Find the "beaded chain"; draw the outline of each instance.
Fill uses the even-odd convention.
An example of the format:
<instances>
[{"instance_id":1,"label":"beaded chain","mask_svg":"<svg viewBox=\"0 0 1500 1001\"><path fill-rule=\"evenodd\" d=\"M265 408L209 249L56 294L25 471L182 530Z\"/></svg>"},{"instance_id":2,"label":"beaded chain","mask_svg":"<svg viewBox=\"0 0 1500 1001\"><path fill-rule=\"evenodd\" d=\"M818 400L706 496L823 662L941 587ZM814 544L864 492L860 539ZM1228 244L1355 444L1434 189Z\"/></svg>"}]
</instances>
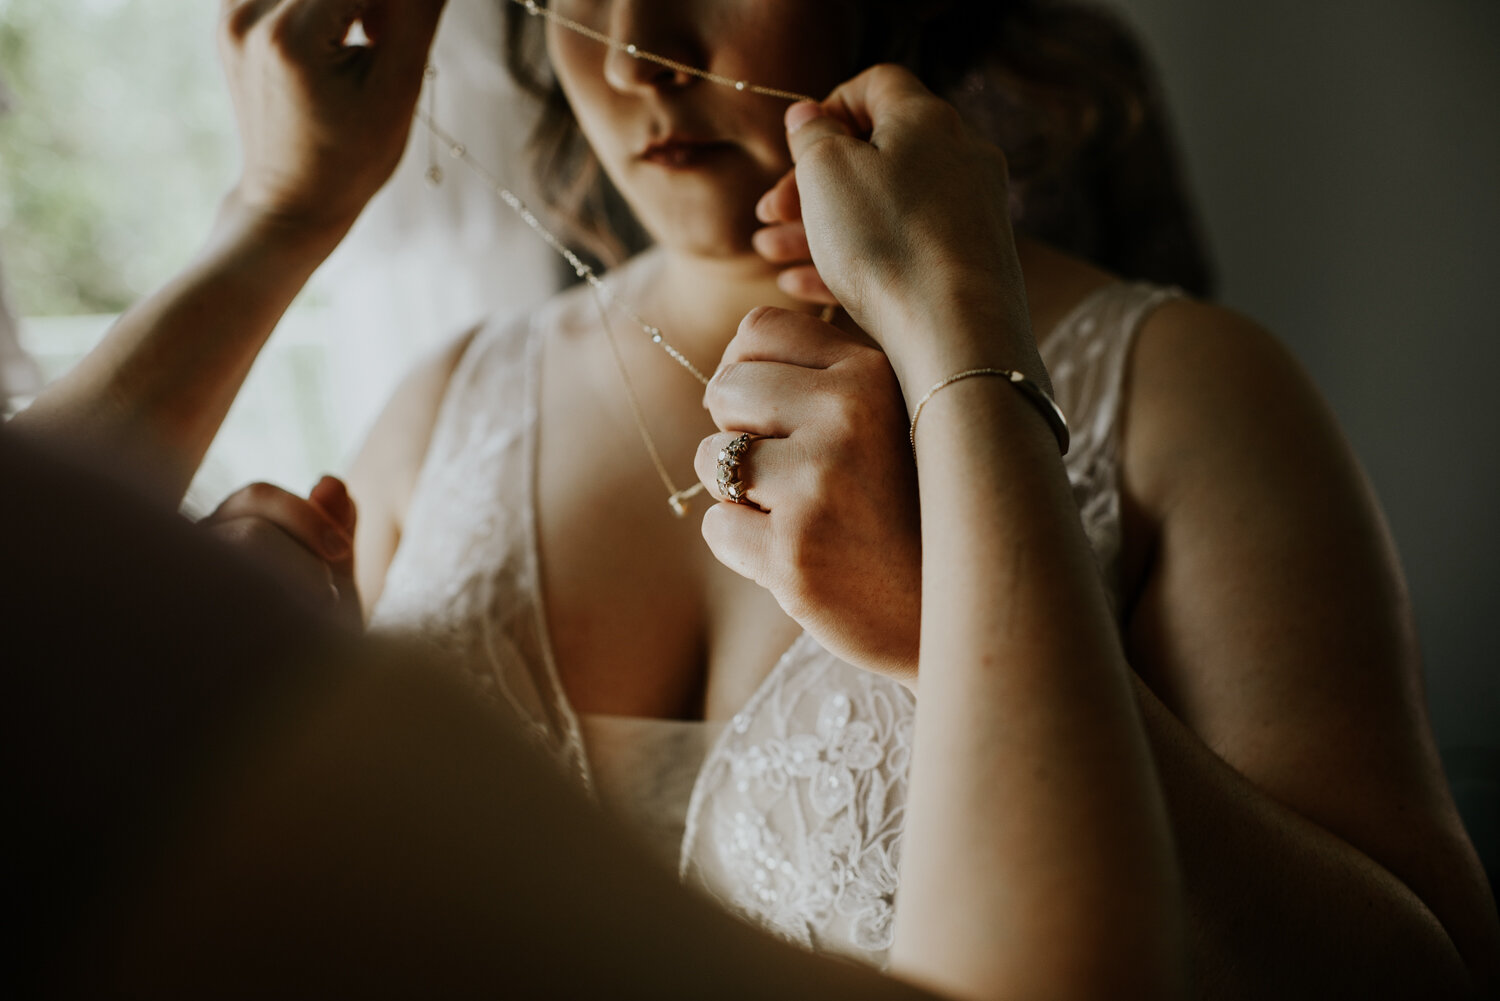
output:
<instances>
[{"instance_id":1,"label":"beaded chain","mask_svg":"<svg viewBox=\"0 0 1500 1001\"><path fill-rule=\"evenodd\" d=\"M416 117L447 149L451 157L459 161L481 178L495 195L519 216L524 223L569 264L573 271L612 306L629 317L651 341L702 384L706 386L709 379L695 364L665 339L660 328L643 319L630 307L618 299L609 286L594 270L542 223L521 198L508 189L468 152L467 147L444 130L427 111L419 110ZM434 177L431 167L428 173L429 181Z\"/></svg>"},{"instance_id":2,"label":"beaded chain","mask_svg":"<svg viewBox=\"0 0 1500 1001\"><path fill-rule=\"evenodd\" d=\"M596 271L549 230L519 196L513 193L468 152L467 146L443 129L435 119L433 98L429 96L428 109L417 108L416 117L427 130L430 138L442 144L452 158L464 164L545 243L565 260L577 276L589 286L603 323L606 336L625 385L627 401L649 456L668 494L668 504L678 519L687 516L687 501L705 489L701 482L680 490L676 487L649 431L610 323L608 305L629 317L655 345L705 387L710 380L691 360L665 339L660 328L644 320L635 310L619 299ZM533 16L542 16L554 24L637 59L655 63L679 73L742 92L797 102L814 98L788 91L759 85L717 74L644 50L633 43L624 42L538 4L535 0L512 0ZM443 179L442 169L433 161L425 174L429 184L438 185ZM425 74L430 85L435 79L437 70L429 64Z\"/></svg>"},{"instance_id":3,"label":"beaded chain","mask_svg":"<svg viewBox=\"0 0 1500 1001\"><path fill-rule=\"evenodd\" d=\"M816 100L812 97L794 92L760 85L710 72L645 50L632 43L624 42L541 5L534 0L513 0L533 16L541 16L555 24L637 59L654 63L677 72L739 91L796 102Z\"/></svg>"}]
</instances>

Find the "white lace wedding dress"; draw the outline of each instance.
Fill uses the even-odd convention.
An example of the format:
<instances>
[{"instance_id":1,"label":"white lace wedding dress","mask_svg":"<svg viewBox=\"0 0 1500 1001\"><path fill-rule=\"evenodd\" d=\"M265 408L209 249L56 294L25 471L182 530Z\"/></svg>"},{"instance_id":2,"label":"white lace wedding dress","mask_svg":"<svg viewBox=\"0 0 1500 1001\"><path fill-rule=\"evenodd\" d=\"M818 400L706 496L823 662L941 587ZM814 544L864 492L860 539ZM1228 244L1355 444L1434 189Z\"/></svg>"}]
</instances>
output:
<instances>
[{"instance_id":1,"label":"white lace wedding dress","mask_svg":"<svg viewBox=\"0 0 1500 1001\"><path fill-rule=\"evenodd\" d=\"M553 664L541 603L534 503L539 351L556 314L546 306L525 322L493 325L477 335L452 378L397 552L372 620L375 629L419 632L467 663L478 685L513 704L541 744L605 803L624 814L660 852L671 855L681 874L742 914L792 940L883 966L890 949L915 701L899 684L839 661L804 633L788 649L753 696L727 724L577 716L569 706ZM1120 544L1117 450L1124 364L1132 337L1145 314L1176 293L1144 285L1115 284L1089 295L1043 343L1043 356L1074 435L1066 464L1080 512L1111 595L1118 601L1117 566Z\"/></svg>"}]
</instances>

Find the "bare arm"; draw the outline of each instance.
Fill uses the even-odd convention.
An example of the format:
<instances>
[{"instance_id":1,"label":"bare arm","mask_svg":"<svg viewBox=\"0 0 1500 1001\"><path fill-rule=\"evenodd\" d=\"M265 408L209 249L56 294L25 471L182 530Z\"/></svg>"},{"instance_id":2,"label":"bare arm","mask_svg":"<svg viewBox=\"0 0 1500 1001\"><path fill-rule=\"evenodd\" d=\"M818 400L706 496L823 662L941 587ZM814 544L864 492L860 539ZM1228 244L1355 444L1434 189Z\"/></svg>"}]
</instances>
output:
<instances>
[{"instance_id":1,"label":"bare arm","mask_svg":"<svg viewBox=\"0 0 1500 1001\"><path fill-rule=\"evenodd\" d=\"M257 355L292 299L394 169L405 143L425 57L442 5L441 0L387 0L369 5L325 0L283 0L271 3L223 1L221 46L244 150L243 175L223 204L217 225L206 246L184 272L124 315L96 350L13 421L15 428L105 453L117 453L152 492L175 504L181 497ZM363 16L375 42L370 48L343 48L342 41L355 16Z\"/></svg>"},{"instance_id":2,"label":"bare arm","mask_svg":"<svg viewBox=\"0 0 1500 1001\"><path fill-rule=\"evenodd\" d=\"M1254 325L1221 309L1185 303L1164 308L1150 320L1135 351L1125 452L1125 492L1132 501L1128 537L1150 541L1132 555L1138 581L1127 637L1183 863L1202 990L1218 997L1462 997L1494 989L1500 957L1500 928L1479 867L1449 797L1425 716L1415 635L1395 553L1368 486L1326 409L1288 355Z\"/></svg>"},{"instance_id":3,"label":"bare arm","mask_svg":"<svg viewBox=\"0 0 1500 1001\"><path fill-rule=\"evenodd\" d=\"M24 654L24 671L8 672L4 712L12 842L23 847L3 862L16 959L0 975L11 996L265 997L270 996L441 997L447 996L870 999L927 997L868 968L808 953L738 920L661 869L528 743L510 719L432 663L432 653L359 643L285 601L276 583L207 537L88 469L74 468L0 430L1 510L5 524L24 529L0 535L0 565L29 585L1 605L7 650Z\"/></svg>"},{"instance_id":4,"label":"bare arm","mask_svg":"<svg viewBox=\"0 0 1500 1001\"><path fill-rule=\"evenodd\" d=\"M1004 379L957 382L931 401L917 437L922 546L921 682L892 964L899 974L957 997L1179 997L1186 985L1179 889L1166 812L1118 637L1054 440L1036 410ZM953 372L980 366L1022 368L1043 385L1047 380L1029 333L1025 296L1006 215L1004 159L969 140L953 114L902 70L871 69L834 93L818 118L800 104L787 116L802 214L819 273L858 323L884 347L908 401ZM786 418L849 349L841 332L802 314L762 309L747 316L705 398L725 433L746 429L747 394L766 393L757 409ZM773 502L768 513L723 503L706 514L703 532L721 561L774 589L798 576L806 533ZM887 434L856 407L834 417L862 437ZM835 345L824 360L787 361L789 351L811 358L819 341ZM756 481L766 481L774 449L764 442ZM699 475L713 482L710 447L699 451Z\"/></svg>"},{"instance_id":5,"label":"bare arm","mask_svg":"<svg viewBox=\"0 0 1500 1001\"><path fill-rule=\"evenodd\" d=\"M1500 943L1494 904L1444 783L1426 720L1415 641L1397 561L1369 489L1316 393L1271 338L1225 311L1185 303L1163 309L1151 320L1134 356L1124 449L1129 611L1127 640L1135 690L1171 816L1189 907L1194 990L1205 997L1464 996L1494 990ZM954 568L988 545L985 534L956 547L933 516L977 479L994 498L966 512L964 525L981 525L1036 477L1037 466L1013 446L993 448L994 404L966 382L943 391L964 424L941 479L932 475L944 444L919 463L923 525L922 717L945 744L947 768L981 761L985 744L976 721L952 730L929 698L934 673L951 670L934 649L954 643L953 620L933 619L933 586L946 604L972 594L1002 622L1080 633L1080 650L1098 642L1096 613L1084 592L1018 617L1038 585L1018 578L1016 591L985 592L983 580L946 589L931 547L943 545ZM951 295L970 309L955 316L939 308L884 317L860 294L902 283L904 269L887 266L893 248L920 246L931 235L918 226L894 227L871 245L834 221L823 227L800 168L759 207L770 257L788 265L783 286L822 291L827 276L851 311L873 310L872 333L912 332L923 345L947 343L976 313L974 296ZM817 485L853 464L853 473L771 512L791 541L773 539L783 552L826 554L870 535L858 514L884 495L888 536L868 539L879 554L904 553L898 476L868 476L886 460L867 456L883 433L872 415L870 379L854 370L814 387L837 402L854 394L864 401L821 427L804 426L801 466L818 463ZM760 578L809 624L870 620L868 607L849 608L846 592L828 586L825 559L768 567ZM886 343L909 402L937 378L972 364L1025 365L1025 353L1005 357L1007 333L1023 328L1001 311L988 326L1001 355L952 356L911 378L912 357ZM1043 545L1056 525L1041 501L1014 510L1042 534L1015 539L1012 559ZM947 163L932 167L904 204L959 185ZM883 635L849 645L858 650L905 650L909 639L896 616ZM932 786L913 771L913 838L930 816ZM1069 561L1057 550L1031 568L1038 578L1067 582ZM955 722L987 700L977 686L947 701ZM984 252L983 234L955 228L934 242ZM960 884L965 845L950 840L951 854L931 862ZM819 231L828 238L816 274L798 263ZM912 877L923 871L908 851L901 906L913 911ZM859 171L853 147L830 157L832 173ZM891 161L910 154L892 132L881 147ZM999 711L990 743L1004 740L1013 724ZM847 261L877 271L863 286ZM939 770L937 788L958 780Z\"/></svg>"},{"instance_id":6,"label":"bare arm","mask_svg":"<svg viewBox=\"0 0 1500 1001\"><path fill-rule=\"evenodd\" d=\"M157 292L131 308L114 324L102 343L12 420L15 429L103 455L115 454L134 479L171 505L180 501L254 361L288 305L343 233L314 234L259 217L233 194L226 199L212 237L188 268Z\"/></svg>"}]
</instances>

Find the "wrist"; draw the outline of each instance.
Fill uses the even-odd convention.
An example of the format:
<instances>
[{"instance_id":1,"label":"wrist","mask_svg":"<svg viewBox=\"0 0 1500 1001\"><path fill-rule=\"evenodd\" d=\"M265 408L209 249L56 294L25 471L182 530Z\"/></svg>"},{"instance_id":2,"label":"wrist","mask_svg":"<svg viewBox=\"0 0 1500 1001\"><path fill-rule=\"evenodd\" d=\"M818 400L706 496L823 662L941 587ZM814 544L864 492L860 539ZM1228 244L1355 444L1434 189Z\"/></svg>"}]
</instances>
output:
<instances>
[{"instance_id":1,"label":"wrist","mask_svg":"<svg viewBox=\"0 0 1500 1001\"><path fill-rule=\"evenodd\" d=\"M935 382L961 370L983 367L1017 369L1051 391L1034 342L1024 282L1018 270L1010 277L993 269L978 272L954 270L947 273L942 282L926 282L915 288L885 288L868 307L860 322L886 353L909 401L919 397Z\"/></svg>"},{"instance_id":2,"label":"wrist","mask_svg":"<svg viewBox=\"0 0 1500 1001\"><path fill-rule=\"evenodd\" d=\"M935 384L959 372L983 368L1019 370L1050 395L1052 386L1036 349L1024 311L977 307L967 308L955 302L922 310L909 310L894 322L900 335L881 339L909 405L927 393Z\"/></svg>"},{"instance_id":3,"label":"wrist","mask_svg":"<svg viewBox=\"0 0 1500 1001\"><path fill-rule=\"evenodd\" d=\"M221 201L215 222L211 242L215 247L232 247L254 253L269 254L280 260L310 260L315 267L332 252L351 228L357 216L334 216L320 217L269 210L248 199L238 186L229 191Z\"/></svg>"}]
</instances>

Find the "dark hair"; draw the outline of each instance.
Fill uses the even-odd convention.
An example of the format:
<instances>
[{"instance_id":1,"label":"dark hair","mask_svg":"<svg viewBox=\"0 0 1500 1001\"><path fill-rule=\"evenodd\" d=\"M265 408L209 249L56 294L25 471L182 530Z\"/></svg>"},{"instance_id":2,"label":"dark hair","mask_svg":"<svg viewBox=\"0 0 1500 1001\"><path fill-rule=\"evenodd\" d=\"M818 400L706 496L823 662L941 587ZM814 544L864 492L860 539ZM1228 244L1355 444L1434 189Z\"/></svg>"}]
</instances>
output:
<instances>
[{"instance_id":1,"label":"dark hair","mask_svg":"<svg viewBox=\"0 0 1500 1001\"><path fill-rule=\"evenodd\" d=\"M1208 254L1179 164L1161 94L1148 58L1130 31L1116 17L1092 7L1055 0L875 0L868 5L857 66L894 61L909 67L934 91L955 105L971 124L1005 151L1011 170L1016 229L1128 278L1178 285L1197 294L1207 294L1213 281ZM508 3L506 64L521 86L544 103L532 141L539 190L572 239L603 263L614 263L650 242L603 172L579 130L562 91L547 71L541 21Z\"/></svg>"}]
</instances>

